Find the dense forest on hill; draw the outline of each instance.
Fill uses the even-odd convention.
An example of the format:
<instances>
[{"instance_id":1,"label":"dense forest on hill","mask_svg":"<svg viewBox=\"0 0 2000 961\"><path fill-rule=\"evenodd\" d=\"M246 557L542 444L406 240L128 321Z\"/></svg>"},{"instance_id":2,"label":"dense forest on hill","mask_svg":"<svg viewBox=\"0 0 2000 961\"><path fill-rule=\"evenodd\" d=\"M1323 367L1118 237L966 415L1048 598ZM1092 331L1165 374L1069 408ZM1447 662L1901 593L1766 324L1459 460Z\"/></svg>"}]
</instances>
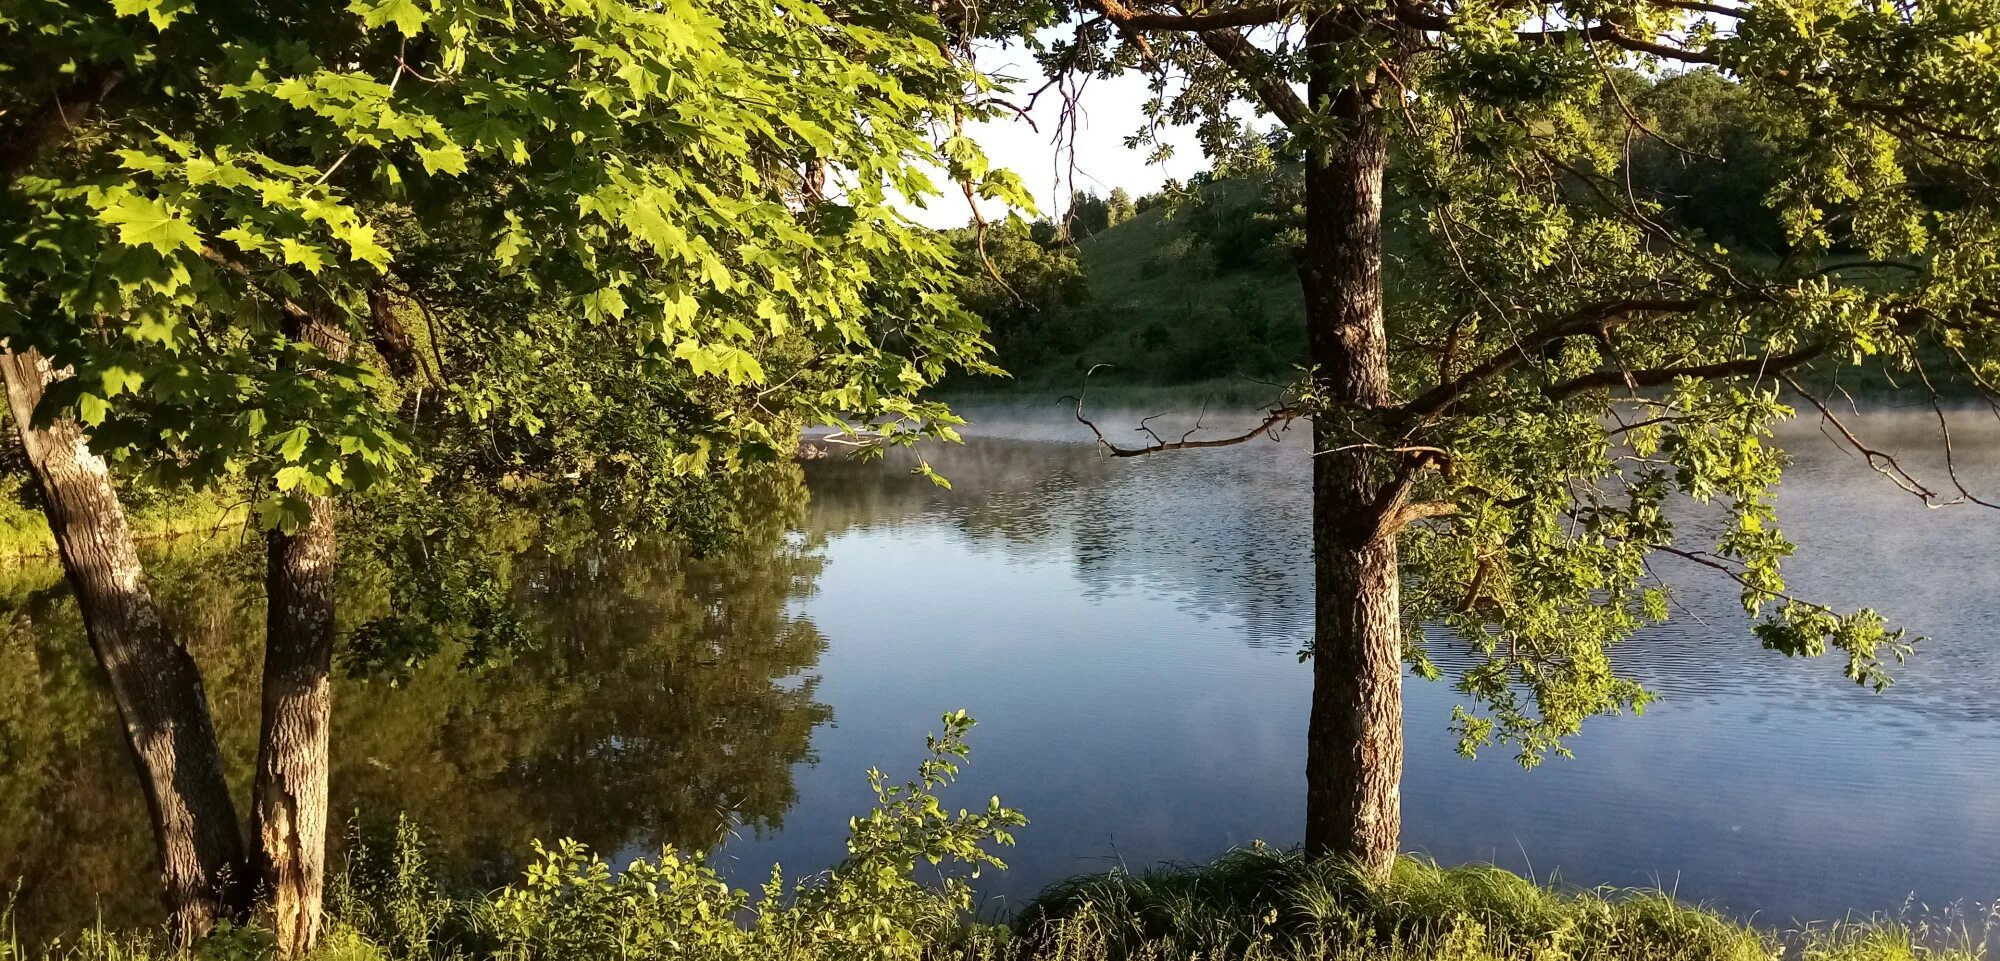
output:
<instances>
[{"instance_id":1,"label":"dense forest on hill","mask_svg":"<svg viewBox=\"0 0 2000 961\"><path fill-rule=\"evenodd\" d=\"M1134 201L1119 190L1106 197L1086 192L1069 198L1062 215L1033 223L1025 233L995 228L957 233L964 264L961 296L991 327L998 363L1014 380L1004 386L986 378L960 379L961 388L1074 391L1093 368L1092 384L1171 385L1230 379L1275 382L1288 379L1305 358L1304 306L1293 264L1303 210L1299 165L1279 134L1259 134L1247 125L1235 137L1234 161ZM1783 188L1766 133L1758 129L1740 87L1712 71L1698 70L1655 79L1633 73L1621 75L1625 102L1605 107L1642 116L1651 136L1626 143L1617 153L1618 175L1661 221L1696 230L1728 258L1769 263L1787 255L1786 230L1768 200ZM1413 263L1408 239L1424 228L1425 210L1395 197L1392 183L1386 218L1390 323L1395 324L1395 290L1437 266ZM1864 391L1887 385L1896 372L1872 369L1859 381L1850 369L1842 386Z\"/></svg>"}]
</instances>

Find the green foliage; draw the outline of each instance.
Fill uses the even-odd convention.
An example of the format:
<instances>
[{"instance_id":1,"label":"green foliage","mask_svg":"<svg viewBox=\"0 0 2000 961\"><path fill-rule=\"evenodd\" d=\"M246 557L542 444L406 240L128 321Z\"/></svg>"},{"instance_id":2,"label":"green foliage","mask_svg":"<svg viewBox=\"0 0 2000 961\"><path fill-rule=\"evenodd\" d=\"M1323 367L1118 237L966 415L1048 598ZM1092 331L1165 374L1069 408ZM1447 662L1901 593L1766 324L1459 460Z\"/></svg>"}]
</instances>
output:
<instances>
[{"instance_id":1,"label":"green foliage","mask_svg":"<svg viewBox=\"0 0 2000 961\"><path fill-rule=\"evenodd\" d=\"M1529 127L1495 116L1468 121L1466 131L1411 136L1406 223L1427 239L1410 253L1412 285L1395 320L1401 335L1451 345L1452 354L1399 357L1398 375L1411 397L1458 376L1478 380L1473 392L1398 425L1403 441L1444 451L1425 496L1456 505L1450 520L1409 532L1407 620L1442 625L1482 658L1457 681L1471 702L1454 716L1467 754L1494 738L1513 742L1524 765L1554 750L1591 715L1643 709L1651 695L1614 670L1606 651L1644 626L1666 618L1668 606L1651 566L1654 554L1680 555L1735 581L1763 646L1797 656L1842 651L1849 679L1879 688L1889 681L1884 665L1909 653L1909 640L1871 609L1844 613L1788 594L1779 566L1794 548L1778 531L1772 495L1786 461L1769 440L1771 423L1794 414L1758 358L1789 354L1836 363L1887 354L1910 359L1917 334L1904 313L1938 295L1925 281L1874 290L1840 282L1819 264L1737 257L1622 210L1605 186L1621 165L1603 89L1584 83L1533 108ZM1551 332L1536 351L1489 380L1474 375L1469 359L1504 352L1522 330ZM1684 516L1712 503L1720 521L1706 544L1683 545ZM1512 165L1525 155L1553 163L1548 181L1524 187ZM1459 149L1459 136L1483 137L1497 146L1491 156ZM1888 239L1847 232L1839 245L1875 249ZM1726 85L1726 107L1758 94ZM1827 246L1795 231L1793 245Z\"/></svg>"},{"instance_id":2,"label":"green foliage","mask_svg":"<svg viewBox=\"0 0 2000 961\"><path fill-rule=\"evenodd\" d=\"M916 880L918 865L1004 866L988 848L1013 843L1009 831L1026 820L992 799L983 813L947 812L937 793L955 778L972 721L961 712L948 715L914 781L893 787L879 772L870 772L877 803L870 813L851 822L847 859L827 873L788 884L777 870L758 896L727 886L699 853L665 849L657 859L636 861L617 871L576 841L536 847L537 857L522 880L488 897L454 898L428 877L422 839L403 821L386 850L365 850L351 861L336 904L337 918L397 957L486 957L516 959L597 957L697 959L919 959L955 935L972 901L966 880L948 875L934 888Z\"/></svg>"},{"instance_id":3,"label":"green foliage","mask_svg":"<svg viewBox=\"0 0 2000 961\"><path fill-rule=\"evenodd\" d=\"M962 303L984 321L994 345L996 362L1008 370L1038 370L1064 356L1072 354L1089 341L1095 314L1085 307L1090 297L1082 266L1073 247L1041 242L1012 230L962 231L953 236L958 249L960 280L956 294Z\"/></svg>"},{"instance_id":4,"label":"green foliage","mask_svg":"<svg viewBox=\"0 0 2000 961\"><path fill-rule=\"evenodd\" d=\"M692 961L835 961L888 958L982 961L1623 961L1976 961L1987 949L1986 931L1948 920L1851 922L1784 933L1761 932L1651 891L1560 891L1490 867L1443 868L1414 858L1399 861L1388 878L1372 882L1343 867L1261 847L1228 853L1211 864L1073 878L1046 890L1010 928L968 923L938 890L848 889L839 870L793 887L794 903L777 880L760 895L730 888L698 857L669 852L614 873L579 845L557 845L522 880L491 894L445 892L427 862L422 835L405 820L375 846L360 849L336 881L336 914L317 961L525 961L532 958L671 958ZM0 961L152 961L175 956L150 939L96 931L34 951L0 940ZM194 952L199 961L271 958L269 938L256 929L225 929ZM910 855L926 856L922 841L894 841Z\"/></svg>"},{"instance_id":5,"label":"green foliage","mask_svg":"<svg viewBox=\"0 0 2000 961\"><path fill-rule=\"evenodd\" d=\"M458 900L441 888L428 843L419 827L405 814L399 814L387 830L366 831L357 817L349 822L345 864L332 878L327 894L328 908L341 927L364 936L387 955L402 958L436 958L451 941L461 908Z\"/></svg>"},{"instance_id":6,"label":"green foliage","mask_svg":"<svg viewBox=\"0 0 2000 961\"><path fill-rule=\"evenodd\" d=\"M1080 240L1104 231L1114 224L1108 199L1086 191L1073 195L1064 221L1061 225L1061 232L1071 240Z\"/></svg>"},{"instance_id":7,"label":"green foliage","mask_svg":"<svg viewBox=\"0 0 2000 961\"><path fill-rule=\"evenodd\" d=\"M997 363L1028 388L1073 392L1093 365L1112 365L1091 378L1092 384L1172 384L1217 377L1282 377L1298 363L1304 344L1296 279L1290 274L1289 254L1265 246L1231 248L1245 259L1242 266L1221 267L1212 242L1194 223L1226 234L1260 202L1260 179L1222 180L1196 192L1203 200L1136 209L1131 218L1065 247L1050 229L1040 252L1027 249L1032 242L988 233L988 255L1012 295L995 283L976 259L968 260L961 297L992 329ZM1261 223L1240 229L1263 238ZM1081 292L1073 298L1049 295L1074 288ZM1062 275L1050 268L1066 264ZM966 386L990 387L976 380Z\"/></svg>"},{"instance_id":8,"label":"green foliage","mask_svg":"<svg viewBox=\"0 0 2000 961\"><path fill-rule=\"evenodd\" d=\"M129 526L140 541L192 535L211 535L240 528L248 521L245 498L226 487L199 490L146 488L127 502ZM0 473L0 558L17 560L39 557L55 557L57 550L39 495L27 473Z\"/></svg>"},{"instance_id":9,"label":"green foliage","mask_svg":"<svg viewBox=\"0 0 2000 961\"><path fill-rule=\"evenodd\" d=\"M1075 242L1095 235L1131 219L1135 212L1134 202L1127 191L1122 188L1114 188L1108 195L1101 197L1090 191L1077 192L1070 198L1068 208L1060 224L1051 225L1051 234Z\"/></svg>"},{"instance_id":10,"label":"green foliage","mask_svg":"<svg viewBox=\"0 0 2000 961\"><path fill-rule=\"evenodd\" d=\"M1136 213L1135 202L1124 188L1120 187L1112 190L1107 196L1107 228L1129 221Z\"/></svg>"},{"instance_id":11,"label":"green foliage","mask_svg":"<svg viewBox=\"0 0 2000 961\"><path fill-rule=\"evenodd\" d=\"M453 0L357 0L353 4L284 3L241 10L173 3L12 3L0 10L0 39L11 53L0 87L11 134L74 77L108 81L94 109L6 181L0 200L0 337L42 350L75 374L52 387L38 417L74 413L134 490L247 490L263 526L292 526L303 516L301 495L337 495L364 520L360 545L394 568L392 610L355 631L349 666L400 673L456 640L482 661L524 638L507 613L501 553L483 549L482 525L505 509L613 516L621 542L668 530L701 544L728 530L727 477L765 472L790 453L801 425L828 424L892 444L953 435L957 417L921 393L953 370L987 371L982 325L954 300L951 244L898 209L935 194L924 171L942 168L981 197L1026 202L1017 182L949 129L983 109L965 99L988 84L953 58L933 14L865 3L586 0L492 6Z\"/></svg>"},{"instance_id":12,"label":"green foliage","mask_svg":"<svg viewBox=\"0 0 2000 961\"><path fill-rule=\"evenodd\" d=\"M1105 218L1108 201L1083 192L1074 198L1070 226L1094 305L1070 312L1062 330L1042 332L1027 347L1011 344L1001 331L1004 314L975 299L967 302L993 329L999 363L1018 377L1073 390L1083 365L1116 364L1113 376L1169 385L1237 373L1266 378L1284 376L1305 362L1302 309L1296 302L1295 251L1303 243L1304 189L1299 158L1281 128L1262 133L1245 125L1215 146L1212 171L1138 201L1133 214L1162 209L1163 216L1118 232L1105 230L1128 219ZM1635 138L1612 176L1658 207L1656 217L1730 246L1738 257L1767 259L1787 249L1781 226L1764 200L1776 185L1770 141L1742 87L1709 70L1694 70L1658 78L1625 71L1615 73L1618 88L1651 134ZM1386 238L1392 294L1417 280L1404 277L1402 259L1418 244L1409 222L1391 220ZM1247 291L1276 308L1236 315ZM1120 260L1138 250L1136 267ZM1047 244L1057 244L1055 229L1048 228ZM1391 208L1407 206L1391 196Z\"/></svg>"},{"instance_id":13,"label":"green foliage","mask_svg":"<svg viewBox=\"0 0 2000 961\"><path fill-rule=\"evenodd\" d=\"M1622 165L1636 192L1658 206L1664 216L1733 250L1754 255L1780 255L1788 244L1775 211L1764 202L1776 185L1778 170L1771 137L1759 127L1763 120L1749 91L1712 70L1693 70L1660 78L1618 77L1619 86L1656 135L1636 139Z\"/></svg>"},{"instance_id":14,"label":"green foliage","mask_svg":"<svg viewBox=\"0 0 2000 961\"><path fill-rule=\"evenodd\" d=\"M1019 185L962 138L932 139L982 82L946 55L938 22L912 9L690 0L667 9L615 0L491 7L448 0L360 0L349 6L307 3L226 12L172 2L12 4L0 16L11 59L0 97L28 116L64 75L111 81L86 122L6 184L0 332L75 368L52 393L42 415L75 411L101 450L137 461L153 478L205 482L247 471L267 524L289 521L295 492L363 491L463 466L439 435L476 433L500 468L546 468L588 484L613 473L627 491L773 458L801 420L832 423L898 438L949 430L949 411L915 395L953 368L982 366L978 322L952 303L946 244L899 213L893 199L933 194L921 168L941 165L982 195L1020 201ZM294 338L303 323L327 324L382 353L339 360ZM392 356L387 329L421 325L418 356ZM833 181L810 187L812 170L836 170Z\"/></svg>"}]
</instances>

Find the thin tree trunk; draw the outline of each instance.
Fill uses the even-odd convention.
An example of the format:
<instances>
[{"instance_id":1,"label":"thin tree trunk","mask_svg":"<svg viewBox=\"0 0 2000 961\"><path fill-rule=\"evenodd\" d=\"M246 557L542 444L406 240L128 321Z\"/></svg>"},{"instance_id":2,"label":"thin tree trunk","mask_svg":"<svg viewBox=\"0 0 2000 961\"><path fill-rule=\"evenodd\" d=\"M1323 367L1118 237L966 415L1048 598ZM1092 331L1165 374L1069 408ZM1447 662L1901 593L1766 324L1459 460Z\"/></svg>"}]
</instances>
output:
<instances>
[{"instance_id":1,"label":"thin tree trunk","mask_svg":"<svg viewBox=\"0 0 2000 961\"><path fill-rule=\"evenodd\" d=\"M307 523L295 530L274 529L267 534L267 632L262 687L262 720L253 814L258 844L257 871L261 893L268 899L280 950L291 957L305 954L317 943L321 927L328 812L329 739L331 719L330 670L335 638L335 582L337 551L334 503L330 497L301 495L307 504ZM348 341L336 326L307 320L293 334L335 359L345 359Z\"/></svg>"},{"instance_id":2,"label":"thin tree trunk","mask_svg":"<svg viewBox=\"0 0 2000 961\"><path fill-rule=\"evenodd\" d=\"M1392 404L1383 311L1381 229L1387 138L1372 91L1339 86L1326 57L1334 47L1364 28L1355 18L1323 15L1308 30L1308 49L1315 62L1308 89L1310 102L1329 104L1342 123L1335 142L1313 152L1306 164L1306 241L1299 268L1305 291L1310 355L1319 389L1332 409L1314 424L1313 533L1315 585L1314 687L1308 741L1307 853L1351 859L1376 876L1387 875L1398 850L1403 753L1399 584L1395 535L1379 533L1373 520L1385 470L1374 451L1356 447L1349 418L1365 422L1368 410Z\"/></svg>"},{"instance_id":3,"label":"thin tree trunk","mask_svg":"<svg viewBox=\"0 0 2000 961\"><path fill-rule=\"evenodd\" d=\"M90 450L80 424L64 417L38 429L32 419L48 384L62 377L43 355L33 349L0 354L11 415L37 481L65 571L77 599L92 649L104 667L145 792L159 849L170 935L184 945L207 933L218 919L238 915L245 899L243 843L199 669L190 654L163 626L105 461Z\"/></svg>"}]
</instances>

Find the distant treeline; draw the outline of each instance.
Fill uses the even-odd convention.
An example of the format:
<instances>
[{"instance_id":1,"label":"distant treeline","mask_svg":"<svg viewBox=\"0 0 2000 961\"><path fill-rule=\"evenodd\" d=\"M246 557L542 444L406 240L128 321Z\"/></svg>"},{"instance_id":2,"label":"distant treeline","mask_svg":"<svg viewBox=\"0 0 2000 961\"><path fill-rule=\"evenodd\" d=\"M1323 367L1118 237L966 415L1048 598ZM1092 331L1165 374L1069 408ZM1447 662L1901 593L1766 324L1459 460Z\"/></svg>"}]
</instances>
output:
<instances>
[{"instance_id":1,"label":"distant treeline","mask_svg":"<svg viewBox=\"0 0 2000 961\"><path fill-rule=\"evenodd\" d=\"M1093 366L1110 365L1093 376L1117 382L1171 384L1225 377L1283 378L1303 361L1305 346L1302 302L1292 270L1293 253L1302 236L1303 194L1298 157L1282 132L1261 133L1245 125L1218 152L1217 168L1135 200L1122 190L1076 194L1059 215L1033 223L1026 232L962 230L957 239L964 258L961 296L989 325L999 364L1024 386L1072 389ZM1620 75L1620 96L1602 110L1641 117L1649 135L1606 144L1607 158L1633 195L1653 205L1662 223L1697 230L1731 258L1768 266L1788 253L1786 228L1766 200L1783 189L1783 166L1743 87L1705 69L1655 79L1632 73ZM1390 324L1395 326L1395 286L1410 279L1399 255L1422 241L1424 211L1397 201L1392 182L1389 221Z\"/></svg>"}]
</instances>

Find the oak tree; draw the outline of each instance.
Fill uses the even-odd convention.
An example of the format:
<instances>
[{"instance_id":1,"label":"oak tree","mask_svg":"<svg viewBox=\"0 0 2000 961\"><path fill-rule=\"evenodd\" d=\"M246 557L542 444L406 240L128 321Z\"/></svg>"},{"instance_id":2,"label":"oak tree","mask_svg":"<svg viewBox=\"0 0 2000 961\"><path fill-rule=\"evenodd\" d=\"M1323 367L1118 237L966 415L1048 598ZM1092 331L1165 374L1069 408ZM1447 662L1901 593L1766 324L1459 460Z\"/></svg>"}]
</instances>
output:
<instances>
[{"instance_id":1,"label":"oak tree","mask_svg":"<svg viewBox=\"0 0 2000 961\"><path fill-rule=\"evenodd\" d=\"M1398 848L1404 666L1435 677L1427 649L1456 642L1473 656L1456 683L1469 699L1454 718L1466 753L1503 740L1529 765L1553 751L1589 716L1642 708L1651 695L1609 660L1608 649L1669 612L1648 562L1670 554L1736 583L1763 646L1792 655L1839 651L1850 679L1880 686L1910 640L1872 610L1842 610L1791 595L1779 570L1792 548L1779 531L1772 501L1786 458L1770 441L1772 423L1805 408L1889 480L1928 504L1986 503L1954 474L1919 477L1842 425L1824 396L1855 366L1889 370L1913 402L1935 404L1947 455L1946 381L1989 393L2000 374L2000 196L1993 177L2000 168L2000 5L1987 0L1614 0L1610 2L1065 0L1026 4L1050 83L1074 91L1070 76L1140 71L1153 79L1147 127L1194 124L1212 154L1227 154L1246 110L1276 119L1303 160L1302 227L1294 254L1304 297L1310 358L1298 386L1245 435L1104 445L1119 457L1228 444L1311 419L1315 595L1306 849L1387 871ZM1678 109L1725 109L1758 133L1757 163L1781 242L1735 250L1632 187L1633 158L1714 156L1661 135L1654 108L1631 97L1631 71L1665 77L1712 74L1677 84ZM1679 499L1715 504L1720 524L1691 523ZM1387 231L1407 242L1385 256Z\"/></svg>"}]
</instances>

